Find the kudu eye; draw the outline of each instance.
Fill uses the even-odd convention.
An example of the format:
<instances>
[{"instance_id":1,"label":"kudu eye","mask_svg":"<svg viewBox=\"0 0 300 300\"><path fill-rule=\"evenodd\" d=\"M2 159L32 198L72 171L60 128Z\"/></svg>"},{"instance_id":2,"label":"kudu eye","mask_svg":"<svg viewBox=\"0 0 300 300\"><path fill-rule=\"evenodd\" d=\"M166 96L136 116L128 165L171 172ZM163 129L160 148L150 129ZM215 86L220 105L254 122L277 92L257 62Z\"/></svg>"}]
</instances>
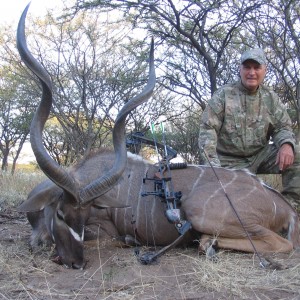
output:
<instances>
[{"instance_id":1,"label":"kudu eye","mask_svg":"<svg viewBox=\"0 0 300 300\"><path fill-rule=\"evenodd\" d=\"M64 221L64 215L62 211L61 210L57 210L57 216L60 220Z\"/></svg>"}]
</instances>

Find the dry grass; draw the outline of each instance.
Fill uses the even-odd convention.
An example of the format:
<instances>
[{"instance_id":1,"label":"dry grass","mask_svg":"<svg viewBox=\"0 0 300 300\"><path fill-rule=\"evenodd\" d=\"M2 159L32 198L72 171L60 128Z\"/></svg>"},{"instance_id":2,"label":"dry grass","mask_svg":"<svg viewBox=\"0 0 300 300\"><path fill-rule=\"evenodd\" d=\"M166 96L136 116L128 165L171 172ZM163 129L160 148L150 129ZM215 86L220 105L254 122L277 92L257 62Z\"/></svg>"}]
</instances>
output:
<instances>
[{"instance_id":1,"label":"dry grass","mask_svg":"<svg viewBox=\"0 0 300 300\"><path fill-rule=\"evenodd\" d=\"M299 299L300 277L300 263L299 258L293 258L292 255L280 258L275 256L274 261L288 268L281 270L264 269L260 267L258 259L254 256L248 254L228 252L219 253L219 263L213 263L209 261L202 263L195 261L194 268L199 291L205 288L215 291L220 292L225 289L229 291L229 295L238 299L276 299L274 296L279 293L281 299ZM288 294L287 298L284 293Z\"/></svg>"},{"instance_id":2,"label":"dry grass","mask_svg":"<svg viewBox=\"0 0 300 300\"><path fill-rule=\"evenodd\" d=\"M279 191L283 190L282 189L282 176L279 174L261 174L257 176L260 178L266 183L270 186Z\"/></svg>"},{"instance_id":3,"label":"dry grass","mask_svg":"<svg viewBox=\"0 0 300 300\"><path fill-rule=\"evenodd\" d=\"M13 243L8 247L6 243L0 246L0 299L126 299L273 299L300 299L300 268L299 255L292 254L281 257L273 256L274 260L288 267L287 269L279 270L262 269L259 265L257 258L249 254L226 252L221 252L217 263L211 262L203 256L198 256L195 249L176 249L161 258L158 264L151 266L143 266L138 262L131 249L112 249L108 243L89 244L89 255L93 252L92 260L84 271L68 270L49 261L46 251L34 256L24 249L24 240L17 243Z\"/></svg>"},{"instance_id":4,"label":"dry grass","mask_svg":"<svg viewBox=\"0 0 300 300\"><path fill-rule=\"evenodd\" d=\"M18 205L21 201L25 200L28 194L33 188L35 185L45 179L45 175L41 171L31 172L19 171L12 175L8 172L4 172L0 173L0 209L4 207L14 207Z\"/></svg>"}]
</instances>

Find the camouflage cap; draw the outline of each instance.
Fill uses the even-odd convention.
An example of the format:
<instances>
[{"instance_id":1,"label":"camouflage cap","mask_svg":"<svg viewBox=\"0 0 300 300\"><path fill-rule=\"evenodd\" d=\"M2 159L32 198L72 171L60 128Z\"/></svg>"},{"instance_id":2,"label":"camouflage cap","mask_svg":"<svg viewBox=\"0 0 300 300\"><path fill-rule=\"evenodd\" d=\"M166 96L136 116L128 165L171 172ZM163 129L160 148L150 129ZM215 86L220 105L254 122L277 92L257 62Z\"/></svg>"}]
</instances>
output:
<instances>
[{"instance_id":1,"label":"camouflage cap","mask_svg":"<svg viewBox=\"0 0 300 300\"><path fill-rule=\"evenodd\" d=\"M264 53L262 49L258 48L254 48L256 49L251 49L244 52L241 56L241 64L242 64L247 60L253 60L259 63L260 64L266 64L266 58Z\"/></svg>"}]
</instances>

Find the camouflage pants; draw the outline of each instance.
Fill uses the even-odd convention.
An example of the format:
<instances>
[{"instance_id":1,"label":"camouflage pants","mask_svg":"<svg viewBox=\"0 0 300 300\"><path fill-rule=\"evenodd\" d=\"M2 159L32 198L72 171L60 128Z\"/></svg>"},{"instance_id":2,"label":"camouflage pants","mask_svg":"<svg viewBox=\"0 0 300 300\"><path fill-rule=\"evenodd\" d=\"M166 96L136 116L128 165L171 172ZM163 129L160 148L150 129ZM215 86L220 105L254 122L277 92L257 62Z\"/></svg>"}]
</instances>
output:
<instances>
[{"instance_id":1,"label":"camouflage pants","mask_svg":"<svg viewBox=\"0 0 300 300\"><path fill-rule=\"evenodd\" d=\"M268 144L262 151L255 155L251 157L244 158L219 155L219 157L222 167L229 168L234 168L239 169L246 168L253 173L258 174L280 174L279 170L278 165L275 164L278 150L274 144ZM293 205L300 213L300 150L299 146L296 146L295 153L295 159L294 164L282 172L282 181L283 189L281 193L287 198L291 205Z\"/></svg>"}]
</instances>

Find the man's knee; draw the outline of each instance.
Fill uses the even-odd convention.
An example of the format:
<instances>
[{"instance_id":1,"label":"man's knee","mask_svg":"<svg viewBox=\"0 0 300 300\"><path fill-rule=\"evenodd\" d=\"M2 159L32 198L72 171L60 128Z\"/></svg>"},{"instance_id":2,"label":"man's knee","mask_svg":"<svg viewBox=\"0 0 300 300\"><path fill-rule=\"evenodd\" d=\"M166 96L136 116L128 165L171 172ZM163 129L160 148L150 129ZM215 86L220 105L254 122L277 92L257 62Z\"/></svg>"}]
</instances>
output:
<instances>
[{"instance_id":1,"label":"man's knee","mask_svg":"<svg viewBox=\"0 0 300 300\"><path fill-rule=\"evenodd\" d=\"M295 152L295 159L293 165L286 169L282 174L282 182L283 188L282 193L287 199L292 206L299 212L300 212L300 147L296 145Z\"/></svg>"}]
</instances>

